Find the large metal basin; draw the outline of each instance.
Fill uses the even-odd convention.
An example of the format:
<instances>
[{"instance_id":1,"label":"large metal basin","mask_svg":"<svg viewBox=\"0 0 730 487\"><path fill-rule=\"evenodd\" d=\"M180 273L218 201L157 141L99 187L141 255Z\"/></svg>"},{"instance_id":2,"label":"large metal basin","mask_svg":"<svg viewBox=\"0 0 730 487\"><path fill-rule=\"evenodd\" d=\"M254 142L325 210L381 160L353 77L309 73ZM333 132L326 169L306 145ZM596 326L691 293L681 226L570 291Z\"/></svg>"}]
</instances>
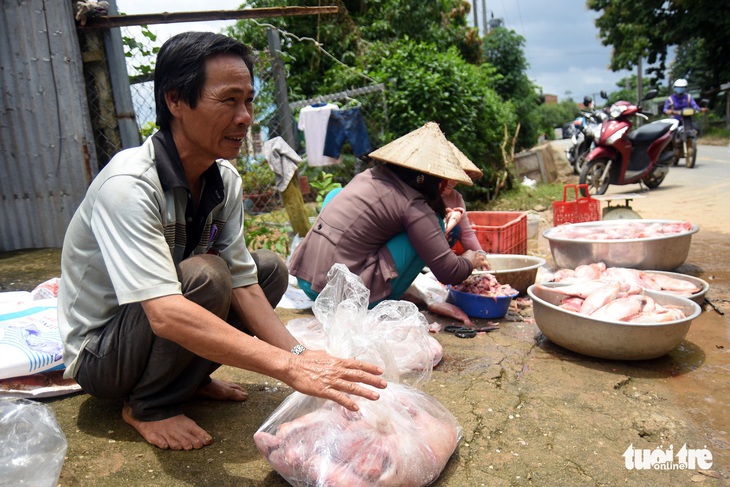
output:
<instances>
[{"instance_id":1,"label":"large metal basin","mask_svg":"<svg viewBox=\"0 0 730 487\"><path fill-rule=\"evenodd\" d=\"M598 358L617 360L642 360L660 357L676 348L686 336L692 322L701 312L700 305L688 299L663 293L646 290L645 294L651 297L659 304L676 306L682 309L687 317L677 321L655 324L637 324L593 319L588 316L566 310L559 307L560 299L532 284L528 289L528 295L533 301L534 318L538 327L545 336L554 343L574 352ZM542 285L548 288L568 285L564 283L548 283Z\"/></svg>"},{"instance_id":2,"label":"large metal basin","mask_svg":"<svg viewBox=\"0 0 730 487\"><path fill-rule=\"evenodd\" d=\"M517 254L486 254L492 270L487 271L475 271L474 274L492 274L496 277L500 284L508 284L521 294L525 294L529 286L534 284L539 267L545 265L546 260L540 257Z\"/></svg>"},{"instance_id":3,"label":"large metal basin","mask_svg":"<svg viewBox=\"0 0 730 487\"><path fill-rule=\"evenodd\" d=\"M554 262L560 268L574 269L580 265L603 262L610 267L623 267L644 270L672 271L684 263L689 253L692 235L700 229L697 225L693 225L691 230L680 234L645 238L608 240L570 239L552 235L556 227L544 231L543 235L549 242ZM576 223L570 225L585 227L597 227L621 224L616 220ZM673 220L636 220L647 223L679 223ZM626 222L633 220L622 220Z\"/></svg>"}]
</instances>

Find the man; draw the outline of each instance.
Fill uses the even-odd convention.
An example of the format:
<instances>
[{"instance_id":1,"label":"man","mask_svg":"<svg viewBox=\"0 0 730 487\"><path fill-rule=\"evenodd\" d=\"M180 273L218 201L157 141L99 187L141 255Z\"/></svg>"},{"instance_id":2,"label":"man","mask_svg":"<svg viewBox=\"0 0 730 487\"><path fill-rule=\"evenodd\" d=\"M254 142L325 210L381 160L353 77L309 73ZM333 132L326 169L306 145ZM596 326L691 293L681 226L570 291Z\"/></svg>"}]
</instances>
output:
<instances>
[{"instance_id":1,"label":"man","mask_svg":"<svg viewBox=\"0 0 730 487\"><path fill-rule=\"evenodd\" d=\"M150 443L164 449L197 449L212 443L212 437L181 412L181 404L196 395L223 400L245 401L247 394L239 385L211 379L210 375L221 363L269 375L304 393L335 401L352 410L359 409L348 393L374 400L380 395L362 384L383 388L386 384L378 367L351 359L340 359L319 351L305 351L281 323L273 309L287 287L287 271L281 259L269 252L249 254L244 241L241 183L238 173L226 159L236 158L252 122L253 64L248 47L223 35L190 31L171 38L161 47L154 72L158 131L140 147L120 152L95 178L69 226L62 251L62 269L59 296L59 327L64 343L65 376L75 378L85 391L97 397L125 399L122 417Z\"/></svg>"},{"instance_id":2,"label":"man","mask_svg":"<svg viewBox=\"0 0 730 487\"><path fill-rule=\"evenodd\" d=\"M664 105L663 112L667 115L672 115L677 119L682 121L681 112L683 108L693 108L696 112L703 111L695 101L691 95L686 90L688 83L686 79L678 79L674 82L673 87L674 93L667 97Z\"/></svg>"}]
</instances>

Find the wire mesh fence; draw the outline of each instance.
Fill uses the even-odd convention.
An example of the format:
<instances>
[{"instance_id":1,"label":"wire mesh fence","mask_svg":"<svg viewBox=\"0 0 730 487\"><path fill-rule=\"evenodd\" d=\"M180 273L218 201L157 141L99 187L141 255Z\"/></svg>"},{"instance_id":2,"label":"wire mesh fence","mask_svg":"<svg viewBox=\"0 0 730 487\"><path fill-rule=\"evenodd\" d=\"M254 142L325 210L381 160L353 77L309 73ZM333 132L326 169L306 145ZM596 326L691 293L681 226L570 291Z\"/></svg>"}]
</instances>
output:
<instances>
[{"instance_id":1,"label":"wire mesh fence","mask_svg":"<svg viewBox=\"0 0 730 487\"><path fill-rule=\"evenodd\" d=\"M297 128L299 113L306 105L325 100L343 109L357 106L363 115L368 136L373 149L381 145L387 129L387 105L384 88L364 79L361 85L338 93L323 93L310 100L290 101L286 110L277 102L272 53L268 49L255 52L254 86L257 95L254 104L254 121L239 157L235 162L242 178L249 243L251 248L268 247L283 253L288 251L291 229L281 194L275 188L276 176L264 156L264 143L289 131L294 135L291 146L303 159L297 176L310 220L315 216L325 191L338 184L344 186L354 175L367 167L366 158L354 156L351 143L346 139L342 146L340 162L333 165L310 167L307 162L305 133ZM155 131L155 108L153 78L155 57L160 47L167 39L159 37L154 31L154 26L129 26L121 28L132 99L137 123L143 139ZM106 139L107 132L112 131L116 121L100 119L94 124L97 135L97 147L105 156L99 158L106 164L113 154L105 152L106 147L119 147ZM105 102L101 96L91 103L95 106ZM262 26L262 36L267 34Z\"/></svg>"}]
</instances>

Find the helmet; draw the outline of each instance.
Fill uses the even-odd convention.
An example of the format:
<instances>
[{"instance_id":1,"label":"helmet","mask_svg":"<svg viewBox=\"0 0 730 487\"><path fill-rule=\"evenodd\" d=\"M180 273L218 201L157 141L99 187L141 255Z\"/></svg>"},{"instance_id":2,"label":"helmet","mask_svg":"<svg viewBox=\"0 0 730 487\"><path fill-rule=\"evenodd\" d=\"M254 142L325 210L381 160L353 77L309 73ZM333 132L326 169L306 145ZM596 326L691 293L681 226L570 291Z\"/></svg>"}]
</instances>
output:
<instances>
[{"instance_id":1,"label":"helmet","mask_svg":"<svg viewBox=\"0 0 730 487\"><path fill-rule=\"evenodd\" d=\"M589 96L585 96L583 101L583 105L586 107L588 107L593 103L593 99Z\"/></svg>"},{"instance_id":2,"label":"helmet","mask_svg":"<svg viewBox=\"0 0 730 487\"><path fill-rule=\"evenodd\" d=\"M673 85L675 93L682 93L685 91L688 84L686 79L684 79L680 78L675 81Z\"/></svg>"}]
</instances>

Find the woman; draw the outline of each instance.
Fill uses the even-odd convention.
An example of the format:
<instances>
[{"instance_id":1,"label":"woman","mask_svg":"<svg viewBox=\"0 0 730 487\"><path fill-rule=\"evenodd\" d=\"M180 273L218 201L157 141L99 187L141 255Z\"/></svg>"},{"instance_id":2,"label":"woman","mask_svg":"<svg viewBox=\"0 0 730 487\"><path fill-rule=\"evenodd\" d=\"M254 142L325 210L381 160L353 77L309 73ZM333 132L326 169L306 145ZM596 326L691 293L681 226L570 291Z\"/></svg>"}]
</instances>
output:
<instances>
[{"instance_id":1,"label":"woman","mask_svg":"<svg viewBox=\"0 0 730 487\"><path fill-rule=\"evenodd\" d=\"M449 180L442 184L441 196L446 208L446 227L445 231L448 243L453 248L458 242L464 250L483 251L482 247L473 229L466 213L465 204L463 197L455 188L459 181ZM460 163L462 168L472 180L483 176L483 172L474 164L455 146L449 142Z\"/></svg>"},{"instance_id":2,"label":"woman","mask_svg":"<svg viewBox=\"0 0 730 487\"><path fill-rule=\"evenodd\" d=\"M290 274L296 276L301 288L313 301L326 284L328 273L334 263L344 263L349 270L361 278L370 291L371 306L385 299L399 299L410 285L424 266L428 265L436 277L445 284L458 284L468 277L474 269L488 268L484 255L471 250L458 257L452 252L443 234L445 209L440 193L441 182L449 179L472 185L471 179L461 168L456 156L437 124L429 123L373 152L368 156L385 163L356 175L351 182L324 206L313 227L295 250L289 265Z\"/></svg>"}]
</instances>

